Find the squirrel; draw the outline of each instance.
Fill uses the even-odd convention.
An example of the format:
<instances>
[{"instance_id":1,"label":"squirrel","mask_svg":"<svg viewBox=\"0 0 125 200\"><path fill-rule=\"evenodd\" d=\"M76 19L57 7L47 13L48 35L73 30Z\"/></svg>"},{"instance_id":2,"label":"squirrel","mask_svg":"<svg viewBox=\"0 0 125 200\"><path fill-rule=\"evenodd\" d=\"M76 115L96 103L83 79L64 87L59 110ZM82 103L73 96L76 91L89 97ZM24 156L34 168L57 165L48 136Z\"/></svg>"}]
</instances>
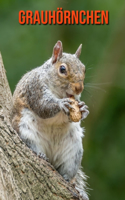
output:
<instances>
[{"instance_id":1,"label":"squirrel","mask_svg":"<svg viewBox=\"0 0 125 200\"><path fill-rule=\"evenodd\" d=\"M38 155L42 155L43 158L48 158L50 162L54 167L62 176L66 181L70 181L75 187L77 189L84 200L89 200L86 190L86 177L84 173L81 169L81 162L83 154L83 149L82 140L84 129L80 125L81 120L86 118L89 113L88 108L84 102L80 101L80 97L82 92L84 88L85 68L84 64L78 59L81 53L82 43L78 48L75 54L64 53L62 43L61 41L57 41L53 49L52 57L48 60L41 66L34 69L24 75L17 85L13 95L12 122L12 127L16 130L20 137L26 144L30 149ZM78 102L79 109L81 113L81 119L79 122L73 122L70 117L70 109L74 107L72 107L72 97Z\"/></svg>"}]
</instances>

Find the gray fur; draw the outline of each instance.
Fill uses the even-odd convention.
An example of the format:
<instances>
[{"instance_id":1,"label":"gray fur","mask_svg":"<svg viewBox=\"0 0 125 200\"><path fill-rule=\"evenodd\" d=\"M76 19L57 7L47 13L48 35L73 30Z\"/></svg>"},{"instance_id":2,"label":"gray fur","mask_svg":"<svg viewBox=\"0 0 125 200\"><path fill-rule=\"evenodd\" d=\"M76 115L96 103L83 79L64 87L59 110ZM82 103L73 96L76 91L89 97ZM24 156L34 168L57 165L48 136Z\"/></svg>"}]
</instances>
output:
<instances>
[{"instance_id":1,"label":"gray fur","mask_svg":"<svg viewBox=\"0 0 125 200\"><path fill-rule=\"evenodd\" d=\"M75 186L79 191L84 200L88 199L85 189L84 175L80 169L83 152L82 142L83 132L80 126L80 122L76 123L72 122L69 116L69 111L71 100L67 97L67 93L71 95L74 95L75 99L79 101L79 106L82 113L82 119L86 118L89 112L85 103L80 101L80 96L82 85L81 83L84 81L85 73L85 67L82 63L78 58L80 54L81 50L81 45L78 49L75 55L64 53L62 53L62 44L59 40L54 47L52 57L41 66L36 68L24 75L17 85L13 97L13 107L12 120L13 126L18 132L23 141L35 152L39 155L46 155L50 162L67 181L72 181L75 177ZM67 76L60 74L60 65L64 63L67 67ZM75 91L79 91L79 94L76 94ZM79 90L73 87L79 87Z\"/></svg>"}]
</instances>

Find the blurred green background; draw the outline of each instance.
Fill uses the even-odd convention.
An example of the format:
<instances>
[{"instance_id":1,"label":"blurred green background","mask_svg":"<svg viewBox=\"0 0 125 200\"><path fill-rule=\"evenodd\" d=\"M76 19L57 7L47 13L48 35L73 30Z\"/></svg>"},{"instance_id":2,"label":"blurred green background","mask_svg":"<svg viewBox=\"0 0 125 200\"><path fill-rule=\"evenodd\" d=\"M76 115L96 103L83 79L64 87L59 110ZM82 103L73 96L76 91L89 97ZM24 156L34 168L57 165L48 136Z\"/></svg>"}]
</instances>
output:
<instances>
[{"instance_id":1,"label":"blurred green background","mask_svg":"<svg viewBox=\"0 0 125 200\"><path fill-rule=\"evenodd\" d=\"M35 1L31 0L0 0L0 51L1 51L9 82L12 92L22 75L33 68L41 65L51 56L53 47L58 39L63 42L64 51L74 53L81 42L83 45L81 60L86 66L86 70L85 89L82 96L82 100L84 100L89 107L90 114L86 120L82 124L86 129L84 141L84 150L85 148L83 163L85 173L90 177L88 180L89 186L92 190L89 191L90 195L90 200L125 200L125 0L120 0L108 1L110 0L101 1L97 0L93 1L85 1L81 0L77 1L73 0L55 0L51 1L47 0L39 0ZM109 10L109 25L20 25L18 22L18 14L20 10L32 10L33 12L36 10L57 10L57 7L61 7L65 10Z\"/></svg>"}]
</instances>

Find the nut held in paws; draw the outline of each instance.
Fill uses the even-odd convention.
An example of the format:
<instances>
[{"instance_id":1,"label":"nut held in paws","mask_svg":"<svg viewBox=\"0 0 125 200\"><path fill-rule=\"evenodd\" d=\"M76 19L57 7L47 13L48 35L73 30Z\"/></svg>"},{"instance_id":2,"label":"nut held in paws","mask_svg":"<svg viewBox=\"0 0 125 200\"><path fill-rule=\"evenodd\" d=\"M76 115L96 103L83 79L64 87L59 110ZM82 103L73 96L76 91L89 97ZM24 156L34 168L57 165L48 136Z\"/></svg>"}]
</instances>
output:
<instances>
[{"instance_id":1,"label":"nut held in paws","mask_svg":"<svg viewBox=\"0 0 125 200\"><path fill-rule=\"evenodd\" d=\"M75 109L70 108L69 111L70 109L70 117L73 122L79 122L82 116L78 105L78 102L76 101L72 98L70 98L72 101L71 106Z\"/></svg>"}]
</instances>

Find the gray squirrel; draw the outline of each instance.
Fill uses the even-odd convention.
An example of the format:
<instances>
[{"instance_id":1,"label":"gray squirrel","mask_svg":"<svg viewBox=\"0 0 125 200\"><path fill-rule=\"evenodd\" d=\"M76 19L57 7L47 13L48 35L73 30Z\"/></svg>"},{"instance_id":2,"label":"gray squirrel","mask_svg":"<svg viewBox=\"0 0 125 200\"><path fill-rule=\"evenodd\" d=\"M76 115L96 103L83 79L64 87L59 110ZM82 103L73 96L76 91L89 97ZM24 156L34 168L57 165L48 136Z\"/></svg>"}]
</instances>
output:
<instances>
[{"instance_id":1,"label":"gray squirrel","mask_svg":"<svg viewBox=\"0 0 125 200\"><path fill-rule=\"evenodd\" d=\"M81 120L85 119L89 113L88 108L84 102L80 101L80 96L82 91L84 87L85 69L84 65L79 59L81 52L82 45L80 45L75 54L63 53L62 41L57 41L53 49L52 57L48 60L41 66L34 69L24 75L17 85L13 95L12 123L13 127L18 133L21 138L27 145L30 148L37 154L49 159L49 161L62 176L66 181L71 181L75 186L84 200L89 200L86 190L86 177L84 173L81 169L81 163L83 152L82 140L84 129L80 125ZM82 116L80 122L73 122L70 118L69 113L69 109L72 108L71 103L72 101L70 97L74 97L78 104Z\"/></svg>"}]
</instances>

